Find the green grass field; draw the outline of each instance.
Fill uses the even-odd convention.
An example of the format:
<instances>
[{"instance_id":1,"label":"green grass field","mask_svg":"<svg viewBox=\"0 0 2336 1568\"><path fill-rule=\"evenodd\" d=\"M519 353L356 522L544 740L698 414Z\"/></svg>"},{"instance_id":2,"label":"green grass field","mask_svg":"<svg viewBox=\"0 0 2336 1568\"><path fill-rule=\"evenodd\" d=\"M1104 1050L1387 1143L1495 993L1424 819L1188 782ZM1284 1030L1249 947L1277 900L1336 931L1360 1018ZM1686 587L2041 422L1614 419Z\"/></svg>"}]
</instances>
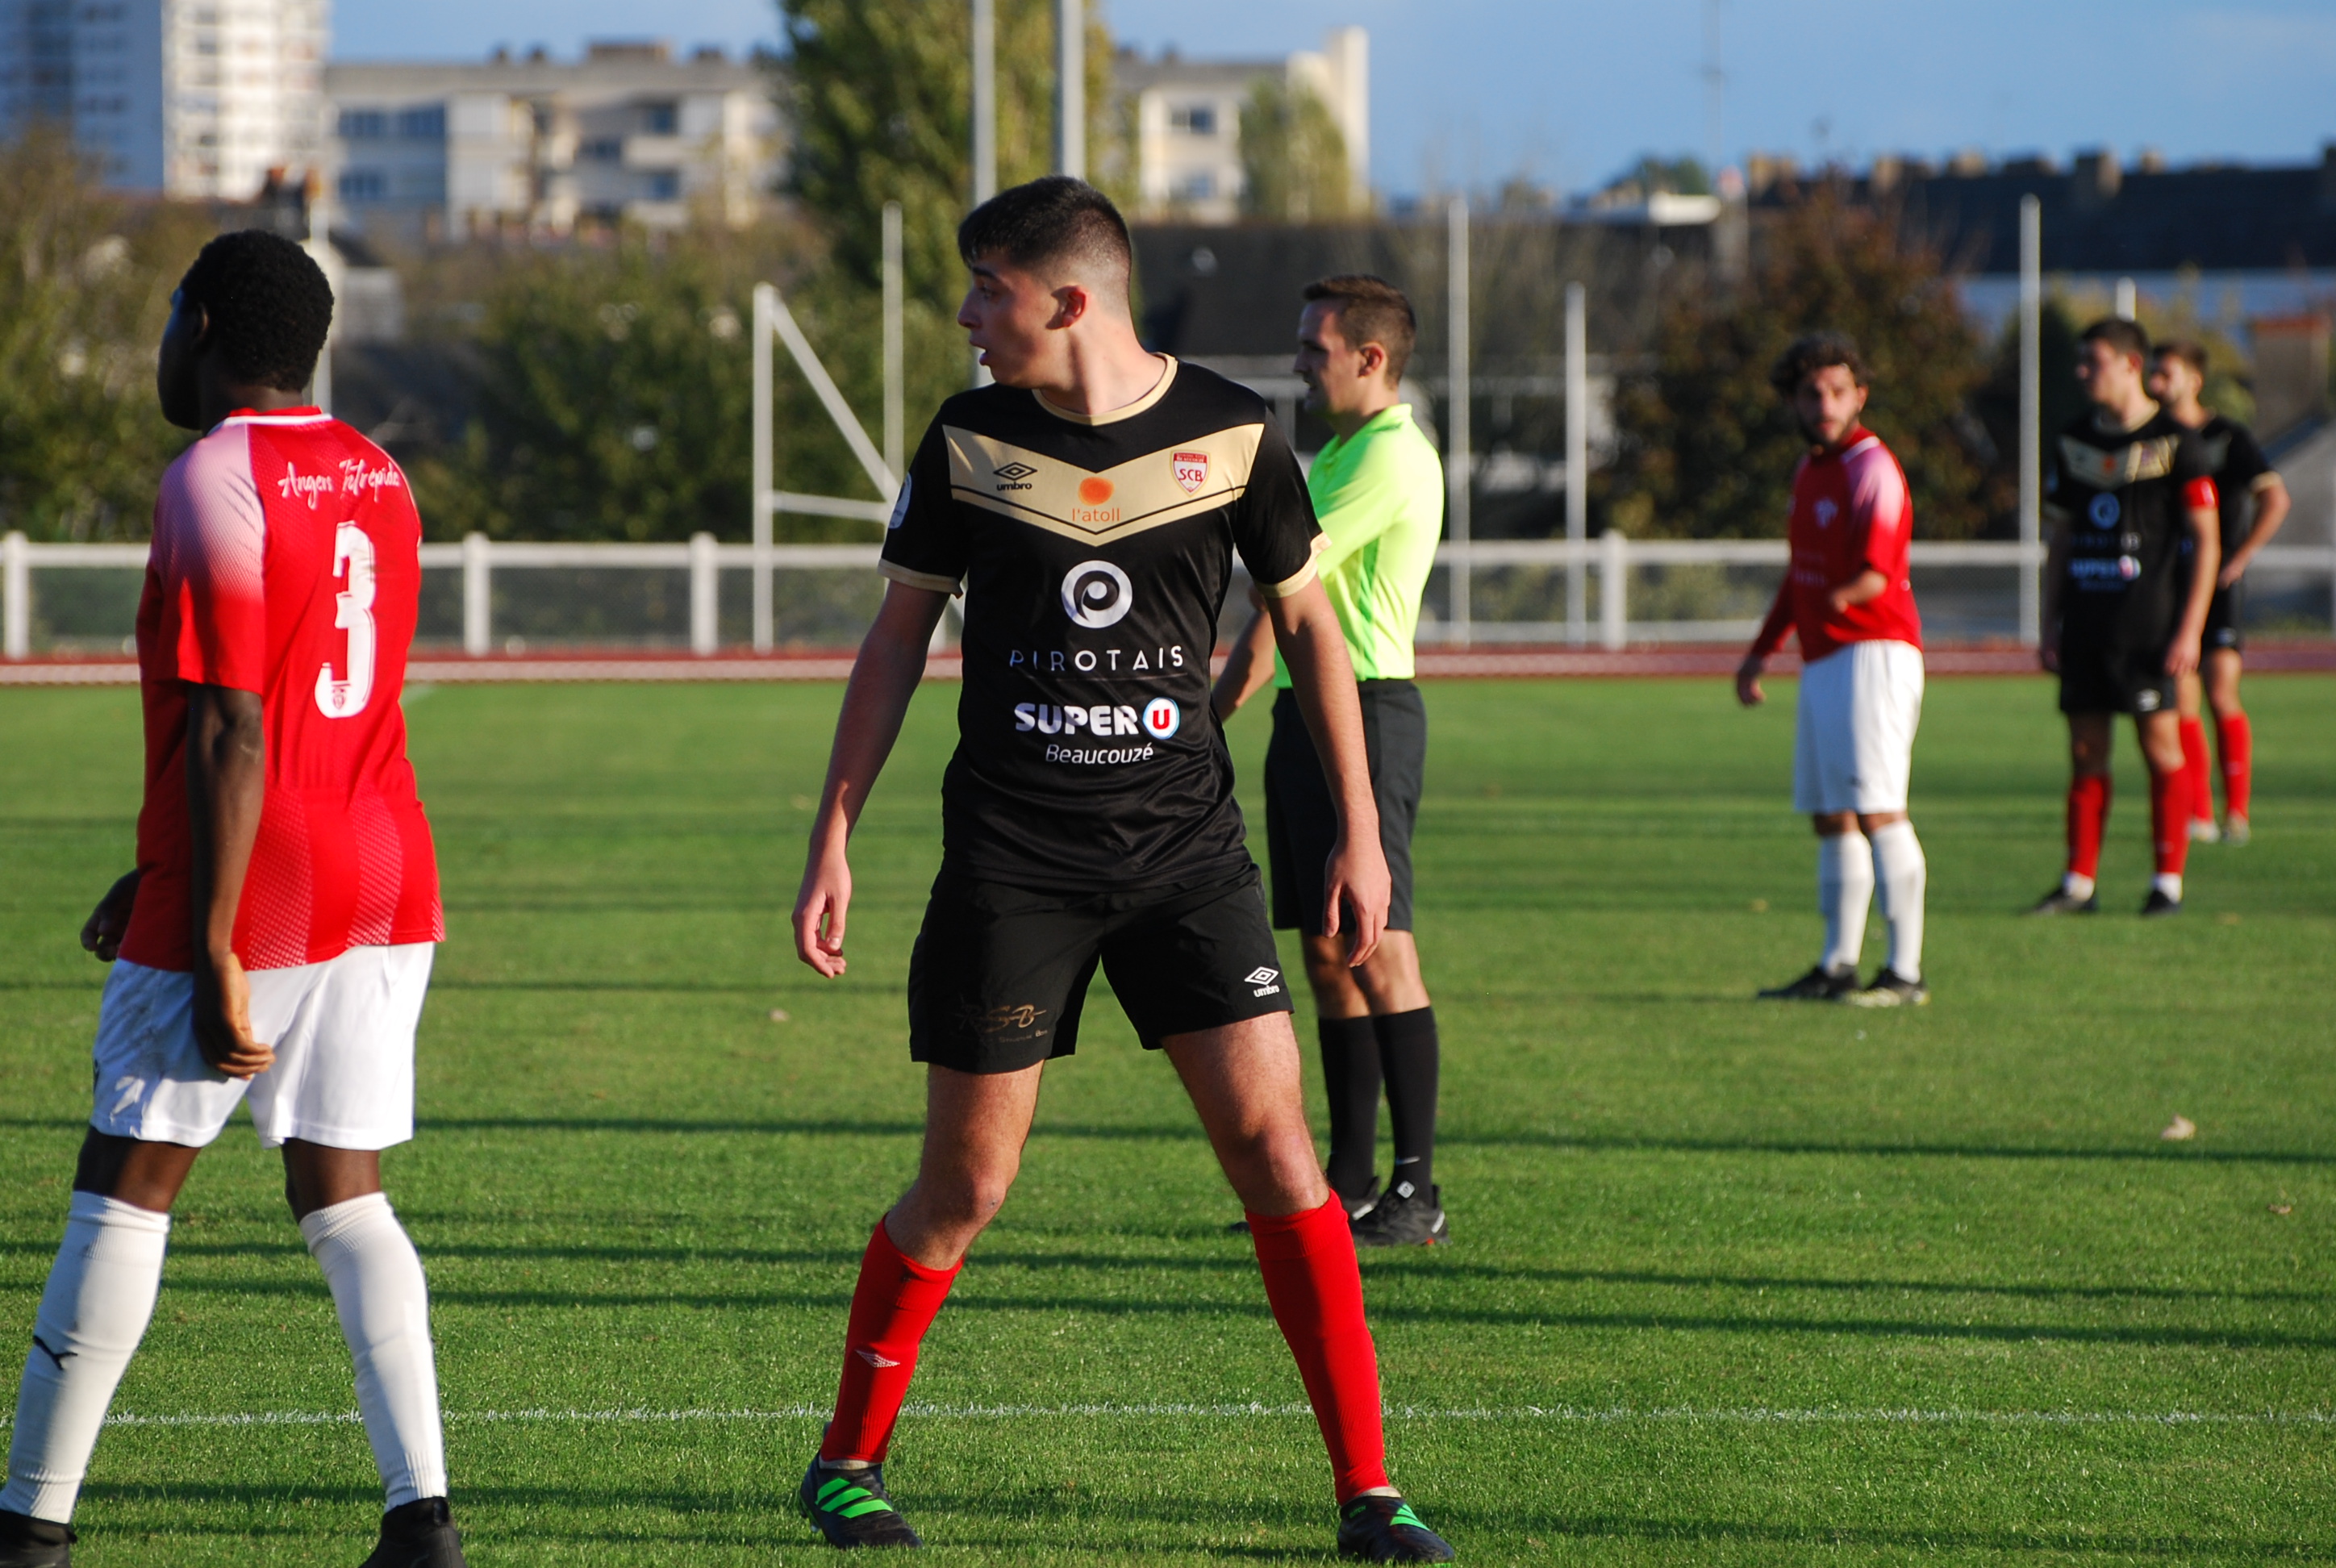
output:
<instances>
[{"instance_id":1,"label":"green grass field","mask_svg":"<svg viewBox=\"0 0 2336 1568\"><path fill-rule=\"evenodd\" d=\"M1809 830L1788 812L1791 685L1746 716L1720 683L1436 684L1418 934L1447 1039L1442 1175L1456 1244L1364 1262L1383 1363L1395 1475L1472 1563L2212 1563L2336 1559L2336 680L2252 681L2259 738L2255 843L2195 853L2185 916L2144 925L2146 799L2128 738L2098 919L2039 924L2013 918L2057 873L2062 782L2058 721L2039 680L1940 681L1917 753L1915 814L1931 858L1931 1008L1904 1015L1750 1004L1815 956ZM913 1168L922 1089L902 1044L906 951L939 852L935 786L953 735L954 687L928 690L859 836L851 977L822 984L792 959L785 926L835 687L445 687L410 697L416 761L439 836L450 929L422 1035L421 1135L387 1159L388 1182L431 1271L456 1501L478 1565L807 1563L820 1549L790 1501L834 1380L843 1312L869 1225ZM1100 1002L1080 1056L1052 1069L1023 1179L933 1331L891 1471L896 1494L945 1561L1323 1561L1330 1536L1327 1468L1222 1183L1167 1068ZM239 1121L199 1167L180 1209L156 1323L120 1395L79 1516L85 1564L355 1563L379 1504L329 1300L281 1205L279 1175ZM15 1366L63 1220L102 978L74 932L131 849L138 771L133 693L0 693L0 1340ZM1260 706L1235 726L1243 780L1253 787L1266 728ZM2184 1145L2156 1136L2176 1112L2201 1129Z\"/></svg>"}]
</instances>

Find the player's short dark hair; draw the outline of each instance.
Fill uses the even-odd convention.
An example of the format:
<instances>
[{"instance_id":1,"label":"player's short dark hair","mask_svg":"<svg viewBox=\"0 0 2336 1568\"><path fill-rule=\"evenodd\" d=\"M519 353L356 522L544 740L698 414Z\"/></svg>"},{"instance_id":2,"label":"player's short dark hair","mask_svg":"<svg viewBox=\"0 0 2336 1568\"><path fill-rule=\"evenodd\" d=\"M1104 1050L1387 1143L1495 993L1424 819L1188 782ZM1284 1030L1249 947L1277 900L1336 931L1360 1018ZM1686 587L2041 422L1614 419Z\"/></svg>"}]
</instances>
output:
<instances>
[{"instance_id":1,"label":"player's short dark hair","mask_svg":"<svg viewBox=\"0 0 2336 1568\"><path fill-rule=\"evenodd\" d=\"M309 384L330 327L335 301L324 271L301 246L271 231L248 229L218 236L204 247L178 285L183 300L200 305L209 317L209 341L238 380L296 394Z\"/></svg>"},{"instance_id":2,"label":"player's short dark hair","mask_svg":"<svg viewBox=\"0 0 2336 1568\"><path fill-rule=\"evenodd\" d=\"M1003 190L974 209L959 225L957 239L961 258L969 267L986 257L1032 272L1043 272L1053 265L1087 263L1124 276L1132 268L1132 247L1126 224L1110 199L1082 180L1053 174Z\"/></svg>"},{"instance_id":3,"label":"player's short dark hair","mask_svg":"<svg viewBox=\"0 0 2336 1568\"><path fill-rule=\"evenodd\" d=\"M2159 357L2174 357L2185 363L2203 379L2207 373L2208 356L2205 346L2193 339L2175 339L2159 342L2153 352Z\"/></svg>"},{"instance_id":4,"label":"player's short dark hair","mask_svg":"<svg viewBox=\"0 0 2336 1568\"><path fill-rule=\"evenodd\" d=\"M1822 331L1802 336L1792 342L1770 369L1770 384L1780 396L1791 399L1806 379L1820 370L1837 365L1848 369L1855 385L1863 388L1869 385L1869 371L1852 336L1840 332Z\"/></svg>"},{"instance_id":5,"label":"player's short dark hair","mask_svg":"<svg viewBox=\"0 0 2336 1568\"><path fill-rule=\"evenodd\" d=\"M2150 339L2137 323L2120 317L2112 317L2096 321L2084 329L2078 339L2080 346L2098 342L2107 344L2115 353L2135 355L2146 364L2151 354Z\"/></svg>"},{"instance_id":6,"label":"player's short dark hair","mask_svg":"<svg viewBox=\"0 0 2336 1568\"><path fill-rule=\"evenodd\" d=\"M1373 275L1335 275L1309 283L1302 292L1305 302L1334 301L1339 333L1350 347L1377 342L1387 355L1387 378L1391 385L1399 382L1416 344L1416 317L1406 293L1387 280Z\"/></svg>"}]
</instances>

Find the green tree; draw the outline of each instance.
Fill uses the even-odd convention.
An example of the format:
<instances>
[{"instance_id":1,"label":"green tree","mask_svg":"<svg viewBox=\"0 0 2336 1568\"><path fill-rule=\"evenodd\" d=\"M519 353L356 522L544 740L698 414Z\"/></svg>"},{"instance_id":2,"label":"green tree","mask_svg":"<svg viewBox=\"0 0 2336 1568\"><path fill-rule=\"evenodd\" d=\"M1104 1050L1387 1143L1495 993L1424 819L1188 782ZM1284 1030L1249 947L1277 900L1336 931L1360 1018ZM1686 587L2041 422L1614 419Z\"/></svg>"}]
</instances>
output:
<instances>
[{"instance_id":1,"label":"green tree","mask_svg":"<svg viewBox=\"0 0 2336 1568\"><path fill-rule=\"evenodd\" d=\"M1975 453L1988 444L1968 407L1987 372L1985 359L1934 253L1902 239L1895 213L1853 206L1823 187L1805 201L1782 212L1756 237L1753 269L1745 285L1722 289L1703 275L1687 277L1666 292L1656 329L1656 367L1623 384L1615 399L1619 452L1600 482L1607 517L1633 536L1748 537L1780 535L1786 521L1791 470L1805 446L1791 414L1767 383L1770 365L1795 336L1822 328L1847 332L1856 340L1874 376L1866 423L1889 443L1908 473L1920 536L1950 539L1973 537L1987 521Z\"/></svg>"},{"instance_id":2,"label":"green tree","mask_svg":"<svg viewBox=\"0 0 2336 1568\"><path fill-rule=\"evenodd\" d=\"M101 190L94 169L58 131L38 126L0 148L0 525L44 540L144 539L161 472L190 438L163 421L153 393L154 355L176 281L216 228L200 209L165 203L132 203Z\"/></svg>"},{"instance_id":3,"label":"green tree","mask_svg":"<svg viewBox=\"0 0 2336 1568\"><path fill-rule=\"evenodd\" d=\"M1364 209L1363 193L1355 189L1343 135L1329 108L1314 91L1266 74L1258 78L1241 112L1239 142L1244 181L1242 209L1249 216L1273 221L1305 221L1346 217Z\"/></svg>"},{"instance_id":4,"label":"green tree","mask_svg":"<svg viewBox=\"0 0 2336 1568\"><path fill-rule=\"evenodd\" d=\"M474 531L511 539L675 541L701 531L741 541L751 531L752 289L759 280L780 281L793 312L873 438L881 400L878 304L806 248L801 231L777 227L738 233L711 225L666 238L628 231L612 248L501 252L478 291L460 350L475 365L477 415L450 451L417 458L410 464L428 532L443 540ZM779 489L868 499L877 494L784 347L774 347L774 461ZM965 374L961 336L935 310L917 305L908 311L910 387L960 386ZM868 540L867 522L781 516L782 538Z\"/></svg>"},{"instance_id":5,"label":"green tree","mask_svg":"<svg viewBox=\"0 0 2336 1568\"><path fill-rule=\"evenodd\" d=\"M872 289L880 280L881 208L888 200L902 203L904 269L909 296L954 307L963 282L954 236L972 196L970 6L962 0L779 0L787 52L782 93L793 116L793 189L830 229L836 258L853 281ZM1052 169L1055 40L1052 0L997 0L998 162L1001 188L1036 178ZM1125 167L1110 95L1111 44L1098 8L1090 12L1085 52L1088 162L1098 184L1122 200Z\"/></svg>"}]
</instances>

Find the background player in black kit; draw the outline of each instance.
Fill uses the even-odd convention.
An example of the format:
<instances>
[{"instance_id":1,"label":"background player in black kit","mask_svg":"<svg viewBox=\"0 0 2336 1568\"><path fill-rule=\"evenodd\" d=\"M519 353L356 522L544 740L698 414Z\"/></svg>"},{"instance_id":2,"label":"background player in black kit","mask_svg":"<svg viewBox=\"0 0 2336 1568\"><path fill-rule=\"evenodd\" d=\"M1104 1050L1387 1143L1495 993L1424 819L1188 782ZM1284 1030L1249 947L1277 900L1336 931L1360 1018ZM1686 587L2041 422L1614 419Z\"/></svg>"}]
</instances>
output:
<instances>
[{"instance_id":1,"label":"background player in black kit","mask_svg":"<svg viewBox=\"0 0 2336 1568\"><path fill-rule=\"evenodd\" d=\"M2215 487L2200 438L2150 399L2144 381L2149 347L2138 326L2110 318L2092 325L2080 336L2076 374L2093 407L2063 430L2048 453L2046 515L2055 528L2044 579L2042 663L2061 676L2059 706L2068 718L2073 774L2068 805L2068 862L2061 884L2032 908L2038 915L2094 911L2098 854L2108 810L2114 715L2132 713L2149 772L2156 874L2142 913L2149 917L2178 912L2187 845L2190 789L2176 724L2177 682L2198 667L2201 637L2219 558ZM2190 567L2181 558L2185 534L2190 543Z\"/></svg>"},{"instance_id":2,"label":"background player in black kit","mask_svg":"<svg viewBox=\"0 0 2336 1568\"><path fill-rule=\"evenodd\" d=\"M2253 557L2279 530L2290 511L2291 498L2279 473L2272 468L2247 427L2205 408L2199 400L2205 383L2207 358L2204 348L2193 341L2158 344L2150 382L2150 393L2176 421L2198 432L2217 491L2222 556L2204 630L2201 669L2182 680L2179 705L2182 745L2193 782L2192 837L2242 845L2249 841L2252 734L2240 696L2244 574ZM2217 831L2201 709L2210 703L2217 724L2217 753L2224 784L2224 821Z\"/></svg>"},{"instance_id":3,"label":"background player in black kit","mask_svg":"<svg viewBox=\"0 0 2336 1568\"><path fill-rule=\"evenodd\" d=\"M1325 1185L1303 1110L1289 994L1232 791L1231 762L1209 705L1209 657L1236 549L1262 589L1338 803L1341 832L1325 874L1330 929L1352 931L1352 963L1369 959L1390 902L1353 677L1337 614L1313 574L1319 533L1299 467L1261 401L1243 388L1141 347L1126 298L1132 251L1119 213L1085 182L1056 176L1005 191L968 217L958 239L974 280L959 316L998 385L949 399L926 434L898 498L881 561L891 582L847 690L794 920L799 956L823 975L840 975L851 886L847 837L896 735L948 596L966 593L959 745L943 781L944 860L910 965L910 1054L928 1066L928 1122L918 1177L871 1236L851 1311L836 1414L800 1488L803 1510L836 1546L918 1544L883 1487L881 1466L925 1334L971 1243L1004 1203L1031 1125L1043 1064L1074 1050L1085 993L1099 964L1145 1045L1167 1052L1248 1214L1268 1295L1331 1454L1341 1551L1377 1561L1444 1561L1452 1554L1387 1482L1377 1367L1346 1211Z\"/></svg>"}]
</instances>

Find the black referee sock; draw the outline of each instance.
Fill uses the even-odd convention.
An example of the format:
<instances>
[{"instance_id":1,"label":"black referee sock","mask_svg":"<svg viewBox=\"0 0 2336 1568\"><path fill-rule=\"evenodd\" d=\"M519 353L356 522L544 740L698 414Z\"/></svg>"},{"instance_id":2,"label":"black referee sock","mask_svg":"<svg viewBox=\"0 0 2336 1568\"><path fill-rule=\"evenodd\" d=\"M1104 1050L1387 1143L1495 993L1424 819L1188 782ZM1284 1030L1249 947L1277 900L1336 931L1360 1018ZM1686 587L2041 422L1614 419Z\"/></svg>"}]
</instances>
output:
<instances>
[{"instance_id":1,"label":"black referee sock","mask_svg":"<svg viewBox=\"0 0 2336 1568\"><path fill-rule=\"evenodd\" d=\"M1424 1196L1433 1185L1432 1165L1436 1117L1440 1050L1437 1028L1432 1007L1373 1018L1393 1126L1396 1164L1388 1183L1391 1192L1407 1181Z\"/></svg>"},{"instance_id":2,"label":"black referee sock","mask_svg":"<svg viewBox=\"0 0 2336 1568\"><path fill-rule=\"evenodd\" d=\"M1330 1152L1325 1176L1334 1192L1344 1200L1361 1198L1373 1178L1380 1085L1381 1049L1374 1021L1368 1016L1351 1019L1318 1018L1319 1037L1330 1116Z\"/></svg>"}]
</instances>

